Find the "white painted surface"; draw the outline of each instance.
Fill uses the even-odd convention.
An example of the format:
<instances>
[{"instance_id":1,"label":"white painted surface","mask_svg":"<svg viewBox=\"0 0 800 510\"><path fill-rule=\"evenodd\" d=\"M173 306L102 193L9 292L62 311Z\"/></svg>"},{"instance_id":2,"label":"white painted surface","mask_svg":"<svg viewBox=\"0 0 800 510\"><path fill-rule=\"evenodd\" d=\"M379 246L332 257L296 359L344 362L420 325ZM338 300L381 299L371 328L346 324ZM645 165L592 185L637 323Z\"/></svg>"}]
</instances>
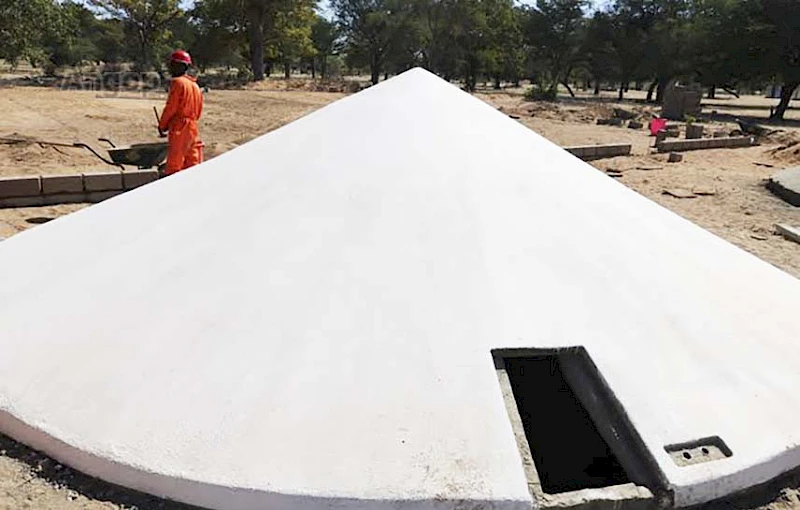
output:
<instances>
[{"instance_id":1,"label":"white painted surface","mask_svg":"<svg viewBox=\"0 0 800 510\"><path fill-rule=\"evenodd\" d=\"M530 506L524 475L490 357L491 348L585 345L675 489L678 505L705 501L763 481L800 464L800 312L800 282L625 188L487 105L423 71L417 70L334 104L196 168L12 237L0 250L0 429L93 475L159 495L219 509L426 508L487 507L514 510ZM680 468L672 463L663 445L719 435L735 453L730 459Z\"/></svg>"}]
</instances>

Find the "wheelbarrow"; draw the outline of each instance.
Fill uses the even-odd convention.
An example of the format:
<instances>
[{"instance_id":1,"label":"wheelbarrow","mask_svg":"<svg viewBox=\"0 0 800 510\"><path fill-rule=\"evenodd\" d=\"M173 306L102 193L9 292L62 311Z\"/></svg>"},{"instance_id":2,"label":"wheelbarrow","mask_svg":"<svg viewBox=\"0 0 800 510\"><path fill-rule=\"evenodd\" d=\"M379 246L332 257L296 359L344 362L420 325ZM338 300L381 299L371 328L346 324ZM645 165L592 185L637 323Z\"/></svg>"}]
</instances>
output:
<instances>
[{"instance_id":1,"label":"wheelbarrow","mask_svg":"<svg viewBox=\"0 0 800 510\"><path fill-rule=\"evenodd\" d=\"M106 138L101 138L97 141L105 142L112 147L107 150L110 161L101 155L90 146L88 144L80 143L73 144L74 147L79 147L87 149L104 162L108 164L118 166L124 169L124 165L135 166L141 169L146 169L160 166L166 158L168 150L168 144L165 142L143 143L121 147L117 147L112 141Z\"/></svg>"},{"instance_id":2,"label":"wheelbarrow","mask_svg":"<svg viewBox=\"0 0 800 510\"><path fill-rule=\"evenodd\" d=\"M98 141L106 143L112 147L107 150L108 158L102 155L89 145L81 142L70 143L53 142L24 138L0 138L1 143L32 143L59 147L82 148L89 151L104 163L124 169L125 165L138 167L140 169L146 169L156 167L160 168L167 157L168 147L168 142L142 143L121 147L117 147L112 141L106 138L99 138Z\"/></svg>"}]
</instances>

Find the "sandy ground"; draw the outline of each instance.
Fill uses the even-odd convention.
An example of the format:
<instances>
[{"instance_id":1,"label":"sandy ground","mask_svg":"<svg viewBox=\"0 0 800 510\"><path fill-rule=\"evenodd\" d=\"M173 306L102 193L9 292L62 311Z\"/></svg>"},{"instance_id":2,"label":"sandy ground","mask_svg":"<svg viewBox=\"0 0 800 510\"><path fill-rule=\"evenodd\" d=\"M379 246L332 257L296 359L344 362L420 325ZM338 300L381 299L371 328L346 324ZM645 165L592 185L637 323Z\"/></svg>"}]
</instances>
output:
<instances>
[{"instance_id":1,"label":"sandy ground","mask_svg":"<svg viewBox=\"0 0 800 510\"><path fill-rule=\"evenodd\" d=\"M614 106L635 112L644 123L656 109L640 102L644 93L632 91L629 100L618 104L613 93L605 92L600 100L584 94L574 100L565 98L555 104L524 102L521 89L499 92L482 91L478 96L560 146L602 143L632 143L633 156L594 161L592 165L629 187L738 246L800 278L800 246L774 234L774 223L800 224L800 209L785 204L764 189L764 180L779 169L800 164L800 110L791 110L781 131L755 148L687 152L682 163L666 163L666 155L653 153L647 131L596 125L596 119L609 117ZM157 141L152 107L163 105L164 93L110 95L89 91L74 91L32 87L0 87L0 137L22 137L62 142L86 141L100 148L97 138L107 136L119 144ZM73 471L5 437L0 435L0 510L33 509L73 510L82 509L184 509L189 508L107 484ZM206 108L201 130L210 155L221 153L344 96L338 93L308 91L301 86L288 88L277 81L240 91L212 90L206 96ZM110 168L85 151L30 144L0 144L0 177L102 171ZM800 474L791 474L756 491L714 505L714 509L800 508ZM705 113L716 112L706 131L729 131L737 127L732 121L737 115L765 119L775 101L757 97L734 98L725 95L707 104ZM86 206L66 205L0 210L0 237L6 237ZM697 192L696 198L678 199L663 192L677 189Z\"/></svg>"}]
</instances>

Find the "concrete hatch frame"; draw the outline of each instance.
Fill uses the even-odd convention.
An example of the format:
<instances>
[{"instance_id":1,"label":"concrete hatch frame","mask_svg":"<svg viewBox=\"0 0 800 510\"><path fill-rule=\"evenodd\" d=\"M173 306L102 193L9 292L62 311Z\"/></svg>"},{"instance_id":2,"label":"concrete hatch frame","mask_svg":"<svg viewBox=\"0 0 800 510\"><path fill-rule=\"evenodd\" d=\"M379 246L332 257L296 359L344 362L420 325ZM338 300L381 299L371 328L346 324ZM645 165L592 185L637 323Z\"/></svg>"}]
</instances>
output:
<instances>
[{"instance_id":1,"label":"concrete hatch frame","mask_svg":"<svg viewBox=\"0 0 800 510\"><path fill-rule=\"evenodd\" d=\"M632 510L673 506L673 498L663 474L584 347L577 347L544 349L528 348L493 349L491 353L505 405L522 461L530 492L535 503L544 508L564 508ZM570 414L556 410L562 406L573 407L573 423L564 422L554 423L549 426L562 428L563 434L582 428L586 434L596 433L596 438L581 438L586 442L604 443L610 452L609 459L594 459L603 461L606 480L599 482L586 481L576 466L572 466L571 479L563 476L564 466L557 466L567 483L555 484L548 482L547 464L530 444L536 440L539 447L559 438L533 438L534 424L543 420L525 420L522 409L530 410L530 399L541 402L541 407L556 412L556 418ZM529 362L550 364L550 374L543 374L550 384L534 394L528 394L527 405L525 398L536 378L526 374L532 369L542 371L542 366L536 368ZM571 451L561 456L561 462L571 462ZM614 467L623 469L625 475L611 472ZM579 409L586 414L575 419L574 412ZM587 418L591 423L577 423ZM553 398L561 400L560 405Z\"/></svg>"}]
</instances>

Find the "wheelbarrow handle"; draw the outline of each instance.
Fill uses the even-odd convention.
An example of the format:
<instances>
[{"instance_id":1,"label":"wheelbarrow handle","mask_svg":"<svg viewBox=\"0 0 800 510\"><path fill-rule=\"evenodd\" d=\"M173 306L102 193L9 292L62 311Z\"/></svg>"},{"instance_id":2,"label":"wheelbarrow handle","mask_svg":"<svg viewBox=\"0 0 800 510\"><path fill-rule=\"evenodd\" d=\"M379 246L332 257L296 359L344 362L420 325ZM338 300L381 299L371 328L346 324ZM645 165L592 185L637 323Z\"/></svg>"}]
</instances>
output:
<instances>
[{"instance_id":1,"label":"wheelbarrow handle","mask_svg":"<svg viewBox=\"0 0 800 510\"><path fill-rule=\"evenodd\" d=\"M115 144L109 139L107 138L98 138L98 141L108 143L112 148L116 148Z\"/></svg>"},{"instance_id":2,"label":"wheelbarrow handle","mask_svg":"<svg viewBox=\"0 0 800 510\"><path fill-rule=\"evenodd\" d=\"M118 167L122 170L124 170L124 166L107 159L98 153L90 146L87 144L78 142L73 144L73 147L80 148L84 148L88 150L98 158L107 164Z\"/></svg>"}]
</instances>

